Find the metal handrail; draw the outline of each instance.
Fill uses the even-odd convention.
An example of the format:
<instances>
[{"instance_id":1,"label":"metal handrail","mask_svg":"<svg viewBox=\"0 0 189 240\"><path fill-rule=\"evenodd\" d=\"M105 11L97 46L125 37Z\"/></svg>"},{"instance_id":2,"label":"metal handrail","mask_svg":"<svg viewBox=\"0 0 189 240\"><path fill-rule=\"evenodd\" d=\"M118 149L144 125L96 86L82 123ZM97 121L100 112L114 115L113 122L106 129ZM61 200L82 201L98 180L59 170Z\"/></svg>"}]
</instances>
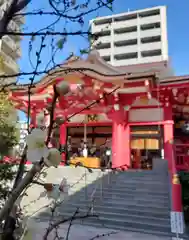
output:
<instances>
[{"instance_id":1,"label":"metal handrail","mask_svg":"<svg viewBox=\"0 0 189 240\"><path fill-rule=\"evenodd\" d=\"M95 201L94 196L97 190L97 187L100 185L97 184L91 194L90 197L92 203L91 212L93 215L94 211L94 199ZM101 191L101 201L102 199L103 196L102 195L103 188L102 179L100 183ZM110 161L109 161L106 166L107 168L107 170L110 165ZM110 184L109 173L108 175L108 186ZM98 176L99 177L101 173L101 171Z\"/></svg>"}]
</instances>

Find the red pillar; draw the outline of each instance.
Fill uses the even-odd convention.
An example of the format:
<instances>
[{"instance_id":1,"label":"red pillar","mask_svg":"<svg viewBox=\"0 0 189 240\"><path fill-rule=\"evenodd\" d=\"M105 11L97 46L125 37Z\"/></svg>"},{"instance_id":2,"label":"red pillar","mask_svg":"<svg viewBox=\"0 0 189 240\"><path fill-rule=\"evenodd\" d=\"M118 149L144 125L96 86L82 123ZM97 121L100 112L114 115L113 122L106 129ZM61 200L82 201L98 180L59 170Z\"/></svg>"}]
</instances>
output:
<instances>
[{"instance_id":1,"label":"red pillar","mask_svg":"<svg viewBox=\"0 0 189 240\"><path fill-rule=\"evenodd\" d=\"M173 133L174 127L174 123L172 119L173 118L172 111L172 107L169 103L169 105L164 107L164 141L164 156L168 163L169 170L171 170L172 164L173 159L174 161L174 147L173 143L174 139L174 131Z\"/></svg>"},{"instance_id":2,"label":"red pillar","mask_svg":"<svg viewBox=\"0 0 189 240\"><path fill-rule=\"evenodd\" d=\"M115 168L122 168L126 169L130 167L131 163L130 152L130 129L128 124L122 123L113 122L112 142L112 167Z\"/></svg>"},{"instance_id":3,"label":"red pillar","mask_svg":"<svg viewBox=\"0 0 189 240\"><path fill-rule=\"evenodd\" d=\"M66 160L66 147L67 133L67 129L65 124L62 124L60 127L60 144L62 153L62 157L63 165L65 164Z\"/></svg>"},{"instance_id":4,"label":"red pillar","mask_svg":"<svg viewBox=\"0 0 189 240\"><path fill-rule=\"evenodd\" d=\"M168 166L170 171L172 167L172 161L174 161L174 153L173 138L174 140L173 131L173 123L169 123L169 122L164 124L164 154L165 158L168 162Z\"/></svg>"}]
</instances>

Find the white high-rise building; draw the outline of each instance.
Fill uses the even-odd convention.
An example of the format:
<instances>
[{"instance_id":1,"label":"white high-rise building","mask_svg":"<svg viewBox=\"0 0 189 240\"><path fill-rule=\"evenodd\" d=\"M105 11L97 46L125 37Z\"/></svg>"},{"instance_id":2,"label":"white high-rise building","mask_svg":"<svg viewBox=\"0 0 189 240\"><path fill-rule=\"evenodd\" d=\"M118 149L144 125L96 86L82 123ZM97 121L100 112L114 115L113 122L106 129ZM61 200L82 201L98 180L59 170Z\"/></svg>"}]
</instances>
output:
<instances>
[{"instance_id":1,"label":"white high-rise building","mask_svg":"<svg viewBox=\"0 0 189 240\"><path fill-rule=\"evenodd\" d=\"M123 66L164 61L168 61L168 51L167 28L167 23L166 6L159 6L161 7L146 8L148 9L127 12L125 13L102 17L97 18L90 21L91 31L93 34L100 33L100 37L94 42L92 46L98 50L103 59L112 65L117 66Z\"/></svg>"},{"instance_id":2,"label":"white high-rise building","mask_svg":"<svg viewBox=\"0 0 189 240\"><path fill-rule=\"evenodd\" d=\"M19 36L5 35L7 36L3 36L2 41L0 47L0 74L2 75L7 74L5 75L10 75L15 74L19 72L19 68L17 62L18 58L22 57L21 56L21 50L20 43L22 38L23 37ZM18 17L11 21L8 27L8 30L14 32L21 32L21 25L25 24L24 23L24 17ZM10 1L6 0L0 0L0 17L1 19L3 15L7 8L10 3Z\"/></svg>"}]
</instances>

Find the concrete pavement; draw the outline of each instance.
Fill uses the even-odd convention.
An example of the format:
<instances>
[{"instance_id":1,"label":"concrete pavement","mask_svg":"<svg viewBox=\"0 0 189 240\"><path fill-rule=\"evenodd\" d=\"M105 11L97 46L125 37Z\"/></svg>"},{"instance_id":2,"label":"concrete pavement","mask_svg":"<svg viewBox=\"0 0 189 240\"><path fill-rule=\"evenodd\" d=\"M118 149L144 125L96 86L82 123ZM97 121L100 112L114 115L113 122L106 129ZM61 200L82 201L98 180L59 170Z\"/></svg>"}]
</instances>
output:
<instances>
[{"instance_id":1,"label":"concrete pavement","mask_svg":"<svg viewBox=\"0 0 189 240\"><path fill-rule=\"evenodd\" d=\"M169 237L162 237L151 235L139 233L129 232L118 231L116 230L104 228L98 228L74 224L71 228L69 235L69 240L93 240L97 239L110 240L118 240L116 239L123 240L139 240L137 239L144 240L171 240L171 238ZM66 236L69 225L64 225L58 230L58 234L60 237L64 237L66 240ZM40 238L43 237L45 232L45 228L38 230L37 229L35 236L32 237L32 240L42 239ZM52 233L49 237L48 240L53 240L55 235L54 234L56 233Z\"/></svg>"}]
</instances>

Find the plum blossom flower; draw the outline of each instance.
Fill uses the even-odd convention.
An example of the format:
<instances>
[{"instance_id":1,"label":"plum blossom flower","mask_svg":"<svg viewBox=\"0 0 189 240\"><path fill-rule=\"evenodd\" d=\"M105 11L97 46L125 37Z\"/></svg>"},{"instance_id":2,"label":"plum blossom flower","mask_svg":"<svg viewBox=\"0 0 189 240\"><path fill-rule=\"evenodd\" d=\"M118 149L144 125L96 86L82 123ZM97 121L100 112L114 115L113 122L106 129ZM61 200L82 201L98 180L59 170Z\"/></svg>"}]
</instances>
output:
<instances>
[{"instance_id":1,"label":"plum blossom flower","mask_svg":"<svg viewBox=\"0 0 189 240\"><path fill-rule=\"evenodd\" d=\"M47 165L48 167L55 166L53 167L58 167L58 166L60 163L62 159L61 156L60 152L55 148L51 148L48 150L48 154L47 158L44 158L44 162L46 166Z\"/></svg>"},{"instance_id":2,"label":"plum blossom flower","mask_svg":"<svg viewBox=\"0 0 189 240\"><path fill-rule=\"evenodd\" d=\"M62 159L61 160L61 155L59 151L55 148L50 148L50 149L46 146L45 142L47 134L46 131L39 129L35 128L26 138L26 141L28 149L27 152L27 159L33 163L38 162L43 159L44 162L46 166L51 167L51 166L56 167L59 165Z\"/></svg>"},{"instance_id":3,"label":"plum blossom flower","mask_svg":"<svg viewBox=\"0 0 189 240\"><path fill-rule=\"evenodd\" d=\"M49 151L45 144L46 134L47 136L46 131L42 131L41 129L33 129L31 133L32 134L27 135L26 139L27 147L28 147L27 154L27 159L33 163L38 162L43 158L45 159L48 157L49 153Z\"/></svg>"},{"instance_id":4,"label":"plum blossom flower","mask_svg":"<svg viewBox=\"0 0 189 240\"><path fill-rule=\"evenodd\" d=\"M45 192L45 196L46 196L50 199L52 199L56 201L60 201L64 200L67 195L68 197L68 192L69 186L66 179L64 177L60 184L56 184L48 183L44 184L44 187L46 191Z\"/></svg>"}]
</instances>

